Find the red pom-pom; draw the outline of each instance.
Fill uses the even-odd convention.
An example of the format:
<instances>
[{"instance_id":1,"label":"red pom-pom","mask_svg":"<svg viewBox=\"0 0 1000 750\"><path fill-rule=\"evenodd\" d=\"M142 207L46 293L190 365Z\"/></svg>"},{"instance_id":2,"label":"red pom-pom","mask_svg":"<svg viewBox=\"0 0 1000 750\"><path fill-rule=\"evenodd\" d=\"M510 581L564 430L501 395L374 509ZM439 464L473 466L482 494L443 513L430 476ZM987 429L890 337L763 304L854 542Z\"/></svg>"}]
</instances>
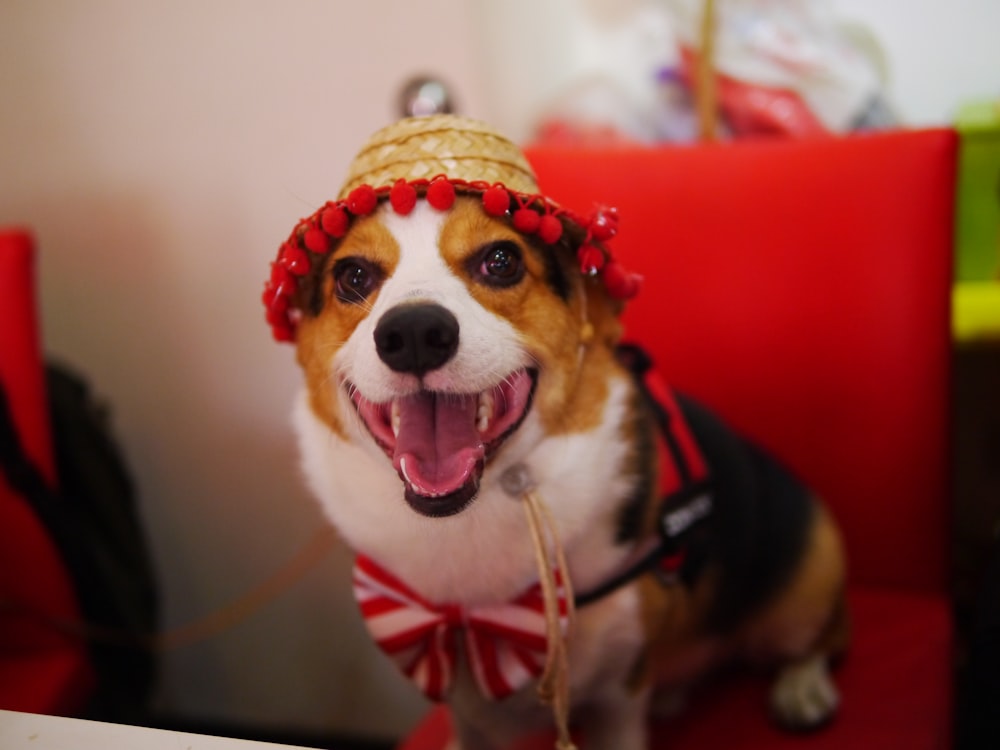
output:
<instances>
[{"instance_id":1,"label":"red pom-pom","mask_svg":"<svg viewBox=\"0 0 1000 750\"><path fill-rule=\"evenodd\" d=\"M599 241L608 241L616 235L618 227L618 222L617 209L609 207L605 208L602 207L596 211L591 220L590 229L593 237Z\"/></svg>"},{"instance_id":2,"label":"red pom-pom","mask_svg":"<svg viewBox=\"0 0 1000 750\"><path fill-rule=\"evenodd\" d=\"M285 243L280 254L279 261L288 271L297 276L302 276L308 273L310 269L310 263L308 254L301 247L289 243Z\"/></svg>"},{"instance_id":3,"label":"red pom-pom","mask_svg":"<svg viewBox=\"0 0 1000 750\"><path fill-rule=\"evenodd\" d=\"M554 216L550 214L546 214L540 218L538 233L539 237L547 244L553 244L561 238L563 230L562 223Z\"/></svg>"},{"instance_id":4,"label":"red pom-pom","mask_svg":"<svg viewBox=\"0 0 1000 750\"><path fill-rule=\"evenodd\" d=\"M275 288L269 281L265 286L261 296L261 300L265 307L270 308L277 297Z\"/></svg>"},{"instance_id":5,"label":"red pom-pom","mask_svg":"<svg viewBox=\"0 0 1000 750\"><path fill-rule=\"evenodd\" d=\"M276 284L272 281L268 281L265 285L261 298L264 305L269 308L276 308L286 312L290 304L290 299L296 288L295 281L283 282Z\"/></svg>"},{"instance_id":6,"label":"red pom-pom","mask_svg":"<svg viewBox=\"0 0 1000 750\"><path fill-rule=\"evenodd\" d=\"M416 189L404 179L398 179L390 191L389 199L394 211L398 214L403 215L408 215L416 205L417 197Z\"/></svg>"},{"instance_id":7,"label":"red pom-pom","mask_svg":"<svg viewBox=\"0 0 1000 750\"><path fill-rule=\"evenodd\" d=\"M506 214L510 206L510 197L508 192L502 185L494 185L483 192L482 196L484 209L487 214L498 217Z\"/></svg>"},{"instance_id":8,"label":"red pom-pom","mask_svg":"<svg viewBox=\"0 0 1000 750\"><path fill-rule=\"evenodd\" d=\"M271 273L268 286L273 288L278 293L282 293L282 287L289 289L293 289L295 285L295 281L293 276L281 262L275 262L271 264ZM284 244L282 247L282 255L284 252Z\"/></svg>"},{"instance_id":9,"label":"red pom-pom","mask_svg":"<svg viewBox=\"0 0 1000 750\"><path fill-rule=\"evenodd\" d=\"M603 252L595 246L587 244L580 247L578 251L577 256L581 271L584 275L591 276L595 275L605 266L605 258Z\"/></svg>"},{"instance_id":10,"label":"red pom-pom","mask_svg":"<svg viewBox=\"0 0 1000 750\"><path fill-rule=\"evenodd\" d=\"M371 186L366 184L358 187L351 191L347 198L347 205L349 210L355 215L366 215L374 211L377 204L377 195L375 189Z\"/></svg>"},{"instance_id":11,"label":"red pom-pom","mask_svg":"<svg viewBox=\"0 0 1000 750\"><path fill-rule=\"evenodd\" d=\"M279 298L274 304L268 306L266 312L266 320L271 326L288 324L288 304L286 298Z\"/></svg>"},{"instance_id":12,"label":"red pom-pom","mask_svg":"<svg viewBox=\"0 0 1000 750\"><path fill-rule=\"evenodd\" d=\"M440 177L432 180L427 190L426 196L427 202L436 209L442 211L450 209L454 203L456 196L454 186L446 178Z\"/></svg>"},{"instance_id":13,"label":"red pom-pom","mask_svg":"<svg viewBox=\"0 0 1000 750\"><path fill-rule=\"evenodd\" d=\"M284 324L272 324L272 334L274 339L279 342L293 342L295 339L294 329L290 323L286 321Z\"/></svg>"},{"instance_id":14,"label":"red pom-pom","mask_svg":"<svg viewBox=\"0 0 1000 750\"><path fill-rule=\"evenodd\" d=\"M520 208L513 214L513 225L516 230L526 234L532 234L538 231L541 219L540 215L534 210L527 208Z\"/></svg>"},{"instance_id":15,"label":"red pom-pom","mask_svg":"<svg viewBox=\"0 0 1000 750\"><path fill-rule=\"evenodd\" d=\"M349 218L346 212L338 205L331 205L322 212L320 221L322 228L328 235L338 238L344 236L349 225Z\"/></svg>"},{"instance_id":16,"label":"red pom-pom","mask_svg":"<svg viewBox=\"0 0 1000 750\"><path fill-rule=\"evenodd\" d=\"M329 251L330 247L330 239L326 233L321 230L318 226L313 225L304 232L303 237L303 241L307 249L315 253L323 254Z\"/></svg>"},{"instance_id":17,"label":"red pom-pom","mask_svg":"<svg viewBox=\"0 0 1000 750\"><path fill-rule=\"evenodd\" d=\"M605 265L602 275L605 287L611 297L621 300L626 300L634 297L638 293L642 277L636 274L627 272L620 264L612 260Z\"/></svg>"}]
</instances>

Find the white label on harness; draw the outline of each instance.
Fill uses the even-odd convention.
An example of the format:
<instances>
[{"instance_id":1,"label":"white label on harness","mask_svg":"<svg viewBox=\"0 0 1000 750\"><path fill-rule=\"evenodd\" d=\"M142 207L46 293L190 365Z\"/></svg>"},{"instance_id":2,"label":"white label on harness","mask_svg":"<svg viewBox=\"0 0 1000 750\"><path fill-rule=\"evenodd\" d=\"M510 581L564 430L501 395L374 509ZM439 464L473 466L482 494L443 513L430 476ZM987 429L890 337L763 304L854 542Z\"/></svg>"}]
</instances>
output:
<instances>
[{"instance_id":1,"label":"white label on harness","mask_svg":"<svg viewBox=\"0 0 1000 750\"><path fill-rule=\"evenodd\" d=\"M712 499L707 493L697 497L684 506L664 516L662 520L664 533L669 537L678 536L700 520L708 516L712 508Z\"/></svg>"}]
</instances>

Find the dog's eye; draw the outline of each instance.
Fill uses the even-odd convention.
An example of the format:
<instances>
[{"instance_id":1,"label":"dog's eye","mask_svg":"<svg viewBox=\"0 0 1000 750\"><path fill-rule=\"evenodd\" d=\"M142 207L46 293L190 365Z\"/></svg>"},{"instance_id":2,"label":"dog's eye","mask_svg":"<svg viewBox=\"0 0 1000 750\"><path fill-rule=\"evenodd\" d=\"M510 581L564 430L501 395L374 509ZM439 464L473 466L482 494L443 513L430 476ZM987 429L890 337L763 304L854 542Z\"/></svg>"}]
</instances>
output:
<instances>
[{"instance_id":1,"label":"dog's eye","mask_svg":"<svg viewBox=\"0 0 1000 750\"><path fill-rule=\"evenodd\" d=\"M498 286L510 286L520 281L524 274L524 267L520 248L512 241L500 241L488 245L479 252L478 256L480 260L478 271L485 283Z\"/></svg>"},{"instance_id":2,"label":"dog's eye","mask_svg":"<svg viewBox=\"0 0 1000 750\"><path fill-rule=\"evenodd\" d=\"M335 283L336 297L343 302L352 303L363 302L376 289L382 278L381 270L376 266L360 258L344 258L336 262L333 269L333 276Z\"/></svg>"}]
</instances>

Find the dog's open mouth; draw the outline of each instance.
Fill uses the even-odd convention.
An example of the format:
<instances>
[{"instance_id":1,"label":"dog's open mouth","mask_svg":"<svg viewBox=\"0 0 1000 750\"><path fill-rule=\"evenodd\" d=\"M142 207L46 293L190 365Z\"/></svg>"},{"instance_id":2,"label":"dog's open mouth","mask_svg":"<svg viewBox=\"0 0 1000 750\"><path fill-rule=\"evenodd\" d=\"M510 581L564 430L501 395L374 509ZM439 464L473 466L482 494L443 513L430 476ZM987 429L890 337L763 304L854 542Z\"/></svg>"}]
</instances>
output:
<instances>
[{"instance_id":1,"label":"dog's open mouth","mask_svg":"<svg viewBox=\"0 0 1000 750\"><path fill-rule=\"evenodd\" d=\"M372 436L389 457L405 486L405 499L415 511L427 516L440 517L456 514L465 508L476 496L486 461L517 428L529 410L537 377L535 371L524 369L511 374L498 384L480 393L470 394L447 393L422 390L384 403L373 403L363 398L355 387L348 384L348 389L362 419Z\"/></svg>"}]
</instances>

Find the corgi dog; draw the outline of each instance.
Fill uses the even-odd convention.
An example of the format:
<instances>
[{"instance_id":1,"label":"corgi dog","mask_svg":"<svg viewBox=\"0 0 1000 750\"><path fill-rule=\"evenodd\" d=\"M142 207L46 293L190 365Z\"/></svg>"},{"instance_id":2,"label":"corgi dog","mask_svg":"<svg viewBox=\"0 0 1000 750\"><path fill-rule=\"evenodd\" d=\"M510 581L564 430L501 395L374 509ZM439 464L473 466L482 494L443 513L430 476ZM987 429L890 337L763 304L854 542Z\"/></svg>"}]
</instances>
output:
<instances>
[{"instance_id":1,"label":"corgi dog","mask_svg":"<svg viewBox=\"0 0 1000 750\"><path fill-rule=\"evenodd\" d=\"M564 711L589 749L641 750L647 746L647 721L654 695L675 694L726 660L741 657L776 667L771 707L779 720L795 729L820 725L834 715L839 697L829 673L831 659L845 648L844 564L839 534L829 514L795 478L702 407L662 386L640 350L621 345L620 309L639 284L609 253L617 215L605 208L583 218L541 196L521 151L481 122L440 115L401 121L378 132L359 154L340 196L297 225L273 265L263 298L276 339L294 341L305 384L294 414L305 477L330 521L358 556L354 582L359 604L375 640L428 697L449 702L458 747L467 750L501 749L554 721L534 689L548 675L557 639L564 647ZM548 535L533 537L524 507L528 494L542 504ZM545 591L542 566L563 559Z\"/></svg>"}]
</instances>

